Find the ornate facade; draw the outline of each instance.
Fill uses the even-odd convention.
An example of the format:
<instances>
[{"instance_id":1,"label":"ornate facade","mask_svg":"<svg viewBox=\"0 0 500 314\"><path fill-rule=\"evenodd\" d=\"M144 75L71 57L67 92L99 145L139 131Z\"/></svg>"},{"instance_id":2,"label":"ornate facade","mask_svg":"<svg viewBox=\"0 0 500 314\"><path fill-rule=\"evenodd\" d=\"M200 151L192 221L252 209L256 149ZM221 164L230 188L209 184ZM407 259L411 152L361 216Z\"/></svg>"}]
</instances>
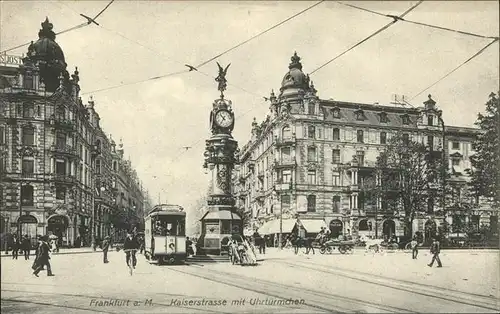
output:
<instances>
[{"instance_id":1,"label":"ornate facade","mask_svg":"<svg viewBox=\"0 0 500 314\"><path fill-rule=\"evenodd\" d=\"M126 180L124 176L132 177L132 170L119 175L113 168L113 162L122 160L114 150L114 143L107 138L99 124L99 117L95 110L93 100L85 106L80 97L79 74L77 68L71 76L67 72L63 51L56 42L51 23L47 19L42 25L37 42L31 44L21 65L0 65L0 203L3 241L6 234L20 233L30 235L34 240L36 235L52 233L58 236L63 246L90 245L92 226L95 226L95 236L101 238L109 232L104 219L112 207L116 207L117 181L127 181L127 190L133 191L137 214L142 215L143 199L137 178Z\"/></svg>"},{"instance_id":2,"label":"ornate facade","mask_svg":"<svg viewBox=\"0 0 500 314\"><path fill-rule=\"evenodd\" d=\"M479 130L471 128L445 126L442 119L442 113L431 98L418 108L391 105L387 106L320 99L313 84L303 72L300 58L295 54L283 79L278 97L272 92L270 96L270 113L262 123L253 122L251 139L241 150L240 164L234 177L237 205L253 216L253 229L261 228L262 232L270 234L279 234L279 217L283 218L282 227L283 233L290 233L295 226L296 217L300 221L299 225L308 233L318 233L322 225L329 227L333 235L344 234L363 234L380 237L404 234L404 215L399 204L390 204L386 199L369 199L364 197L365 181L374 174L376 160L386 144L395 135L424 144L432 151L440 155L445 146L445 158L449 160L451 177L448 184L453 183L456 191L464 190L466 181L465 170L471 166L467 158L473 153L471 143ZM413 223L413 231L423 231L425 224L441 225L445 218L434 197L428 197L428 212L417 217ZM487 206L479 206L472 216L463 217L458 209L452 216L456 219L472 219L474 223L495 224L498 220L498 214ZM452 223L452 217L447 217L447 222Z\"/></svg>"}]
</instances>

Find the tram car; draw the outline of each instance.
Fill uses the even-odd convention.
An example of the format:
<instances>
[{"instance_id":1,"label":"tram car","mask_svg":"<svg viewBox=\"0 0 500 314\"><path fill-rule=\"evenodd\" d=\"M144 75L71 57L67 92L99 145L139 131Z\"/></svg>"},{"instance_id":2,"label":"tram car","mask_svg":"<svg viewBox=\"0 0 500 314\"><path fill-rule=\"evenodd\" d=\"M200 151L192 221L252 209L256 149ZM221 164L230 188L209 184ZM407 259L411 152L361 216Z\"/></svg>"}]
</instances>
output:
<instances>
[{"instance_id":1,"label":"tram car","mask_svg":"<svg viewBox=\"0 0 500 314\"><path fill-rule=\"evenodd\" d=\"M187 258L185 229L186 221L186 214L181 206L176 205L164 204L155 206L149 213L145 219L145 233L144 231L145 256L150 263L165 264L183 263Z\"/></svg>"}]
</instances>

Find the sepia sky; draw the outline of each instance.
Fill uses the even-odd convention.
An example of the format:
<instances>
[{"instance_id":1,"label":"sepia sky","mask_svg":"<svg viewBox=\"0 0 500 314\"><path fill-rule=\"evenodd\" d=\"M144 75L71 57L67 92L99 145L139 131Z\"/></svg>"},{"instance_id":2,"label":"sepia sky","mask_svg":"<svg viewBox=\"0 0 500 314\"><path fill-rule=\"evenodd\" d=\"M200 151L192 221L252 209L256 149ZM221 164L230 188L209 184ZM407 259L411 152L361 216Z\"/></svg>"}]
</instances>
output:
<instances>
[{"instance_id":1,"label":"sepia sky","mask_svg":"<svg viewBox=\"0 0 500 314\"><path fill-rule=\"evenodd\" d=\"M156 202L160 193L162 202L177 203L189 209L200 196L206 193L208 178L202 167L205 139L209 136L208 121L213 100L218 97L217 84L213 78L193 72L99 92L92 91L112 86L138 81L185 69L184 63L196 65L314 4L314 2L130 1L117 0L96 20L101 26L92 25L57 36L56 40L64 51L70 73L78 66L84 103L93 95L106 132L112 134L116 142L123 138L125 156L129 156L141 179ZM231 63L227 77L229 84L225 97L232 100L237 119L234 136L242 146L248 141L253 117L261 122L268 111L268 104L263 99L273 88L278 95L280 85L294 51L302 58L303 70L308 73L391 21L387 18L344 6L334 2L324 2L303 14L219 58L221 65ZM492 40L438 30L399 21L391 27L310 76L321 98L366 103L389 103L393 94L404 95L409 99L470 57ZM411 101L417 107L431 94L444 113L445 124L472 126L478 111L483 110L488 95L499 90L499 42L435 86ZM85 22L80 13L94 17L109 1L0 1L0 51L37 39L40 23L48 16L57 32ZM491 36L499 36L499 6L497 1L426 2L406 15L405 19ZM416 3L407 1L389 2L366 1L349 3L381 13L399 15ZM217 76L217 65L213 61L199 69L213 76ZM7 53L19 56L27 51L26 46ZM193 146L187 152L182 146Z\"/></svg>"}]
</instances>

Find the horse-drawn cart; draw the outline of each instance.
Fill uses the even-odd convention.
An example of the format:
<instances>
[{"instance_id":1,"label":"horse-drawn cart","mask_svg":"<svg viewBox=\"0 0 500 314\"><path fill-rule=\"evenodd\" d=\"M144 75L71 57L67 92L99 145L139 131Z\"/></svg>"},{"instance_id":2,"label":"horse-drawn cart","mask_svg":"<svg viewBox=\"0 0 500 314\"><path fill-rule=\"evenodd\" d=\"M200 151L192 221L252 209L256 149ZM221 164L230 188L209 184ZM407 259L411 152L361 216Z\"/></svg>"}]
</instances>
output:
<instances>
[{"instance_id":1,"label":"horse-drawn cart","mask_svg":"<svg viewBox=\"0 0 500 314\"><path fill-rule=\"evenodd\" d=\"M354 240L341 240L331 239L321 244L320 249L320 253L323 254L327 253L330 254L337 248L338 250L341 254L345 254L348 252L352 252L353 248L354 248L355 242Z\"/></svg>"}]
</instances>

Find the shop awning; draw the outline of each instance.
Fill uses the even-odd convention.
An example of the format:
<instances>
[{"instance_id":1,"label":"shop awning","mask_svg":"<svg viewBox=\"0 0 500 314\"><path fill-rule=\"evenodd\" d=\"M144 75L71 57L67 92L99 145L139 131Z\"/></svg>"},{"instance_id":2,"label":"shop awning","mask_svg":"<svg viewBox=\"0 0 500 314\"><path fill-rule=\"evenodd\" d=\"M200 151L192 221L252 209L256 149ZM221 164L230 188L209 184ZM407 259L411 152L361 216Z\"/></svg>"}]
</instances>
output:
<instances>
[{"instance_id":1,"label":"shop awning","mask_svg":"<svg viewBox=\"0 0 500 314\"><path fill-rule=\"evenodd\" d=\"M300 221L302 224L307 233L318 233L320 232L322 227L327 228L327 226L324 220L311 220L301 219Z\"/></svg>"},{"instance_id":2,"label":"shop awning","mask_svg":"<svg viewBox=\"0 0 500 314\"><path fill-rule=\"evenodd\" d=\"M241 218L236 214L226 210L222 211L217 211L209 212L201 219L204 220L241 220Z\"/></svg>"},{"instance_id":3,"label":"shop awning","mask_svg":"<svg viewBox=\"0 0 500 314\"><path fill-rule=\"evenodd\" d=\"M276 219L265 223L262 227L259 228L258 232L260 235L275 234L279 234L280 232L280 219ZM282 232L285 233L291 233L296 223L296 219L283 219L282 222Z\"/></svg>"}]
</instances>

